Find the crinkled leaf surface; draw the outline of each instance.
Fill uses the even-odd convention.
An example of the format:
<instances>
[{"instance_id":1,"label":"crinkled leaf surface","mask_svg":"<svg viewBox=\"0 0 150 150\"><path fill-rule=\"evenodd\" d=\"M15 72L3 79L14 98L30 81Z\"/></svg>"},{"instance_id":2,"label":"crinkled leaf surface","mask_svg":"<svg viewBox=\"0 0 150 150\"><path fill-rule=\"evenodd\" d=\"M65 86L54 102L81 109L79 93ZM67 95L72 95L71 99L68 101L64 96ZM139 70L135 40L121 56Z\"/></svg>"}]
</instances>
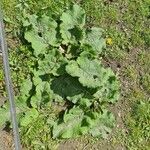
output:
<instances>
[{"instance_id":1,"label":"crinkled leaf surface","mask_svg":"<svg viewBox=\"0 0 150 150\"><path fill-rule=\"evenodd\" d=\"M94 88L103 87L107 81L110 77L114 76L114 73L110 70L112 69L107 69L103 68L100 62L97 61L99 60L91 60L85 57L80 57L76 60L78 61L71 61L66 67L66 69L67 73L74 77L78 77L79 78L79 82L84 86L88 87L89 88Z\"/></svg>"},{"instance_id":2,"label":"crinkled leaf surface","mask_svg":"<svg viewBox=\"0 0 150 150\"><path fill-rule=\"evenodd\" d=\"M72 138L80 136L78 135L83 135L88 133L95 137L103 138L107 138L107 136L111 131L115 124L115 119L113 115L109 112L107 110L103 110L105 111L99 113L97 112L92 112L92 110L87 113L86 113L81 109L77 107L74 107L68 111L68 110L64 113L63 118L63 119L60 123L59 119L58 122L57 120L53 128L53 138Z\"/></svg>"},{"instance_id":3,"label":"crinkled leaf surface","mask_svg":"<svg viewBox=\"0 0 150 150\"><path fill-rule=\"evenodd\" d=\"M70 10L68 10L62 14L61 18L60 18L62 22L60 26L60 31L62 35L63 41L64 45L65 44L69 43L76 39L80 39L83 35L82 30L85 24L85 12L81 7L77 5L73 5L72 9ZM73 33L75 33L74 36L75 37L72 37Z\"/></svg>"},{"instance_id":4,"label":"crinkled leaf surface","mask_svg":"<svg viewBox=\"0 0 150 150\"><path fill-rule=\"evenodd\" d=\"M37 108L40 107L41 104L45 104L50 101L55 100L57 97L58 96L54 94L50 87L50 83L46 81L42 81L41 83L37 84L36 88L35 89L35 93L31 98L30 103L33 108Z\"/></svg>"},{"instance_id":5,"label":"crinkled leaf surface","mask_svg":"<svg viewBox=\"0 0 150 150\"><path fill-rule=\"evenodd\" d=\"M59 95L60 96L64 99L66 99L70 101L75 104L78 104L83 106L88 107L91 105L92 98L94 98L91 93L90 89L88 89L82 86L79 82L77 78L73 78L73 77L66 75L62 75L64 76L61 76L57 78L52 81L51 88L55 94Z\"/></svg>"},{"instance_id":6,"label":"crinkled leaf surface","mask_svg":"<svg viewBox=\"0 0 150 150\"><path fill-rule=\"evenodd\" d=\"M91 60L86 57L80 57L75 61L71 61L66 67L66 69L67 73L74 77L78 77L79 78L79 82L84 86L88 87L89 88L93 88L97 89L96 93L93 96L100 101L100 102L105 101L113 103L117 101L119 97L119 84L116 77L113 72L110 68L104 69L106 68L102 67L101 63L96 60Z\"/></svg>"},{"instance_id":7,"label":"crinkled leaf surface","mask_svg":"<svg viewBox=\"0 0 150 150\"><path fill-rule=\"evenodd\" d=\"M89 133L92 134L93 137L98 137L107 138L108 135L111 131L115 124L115 117L112 115L114 114L112 114L106 110L104 110L103 113L96 113L98 112L89 113L89 115L87 115L85 120L89 127Z\"/></svg>"},{"instance_id":8,"label":"crinkled leaf surface","mask_svg":"<svg viewBox=\"0 0 150 150\"><path fill-rule=\"evenodd\" d=\"M32 44L32 47L34 51L35 56L38 56L40 54L45 54L45 52L49 45L55 46L59 46L58 42L57 31L56 32L57 25L56 21L55 21L49 17L45 15L44 14L41 18L37 18L34 17L34 22L36 22L37 23L35 24L31 22L32 26L25 32L25 39ZM35 19L37 19L37 21L35 21Z\"/></svg>"},{"instance_id":9,"label":"crinkled leaf surface","mask_svg":"<svg viewBox=\"0 0 150 150\"><path fill-rule=\"evenodd\" d=\"M89 31L88 29L86 33L86 38L85 38L83 43L86 44L90 45L91 47L92 45L93 50L96 51L97 54L101 54L101 53L104 47L105 49L106 45L105 40L102 36L103 30L100 28L93 27L93 29L92 27Z\"/></svg>"},{"instance_id":10,"label":"crinkled leaf surface","mask_svg":"<svg viewBox=\"0 0 150 150\"><path fill-rule=\"evenodd\" d=\"M81 131L81 123L83 119L84 115L84 113L82 109L78 108L72 108L72 109L68 111L67 109L63 117L63 122L59 123L59 121L54 125L53 130L53 138L68 138L77 137L82 134Z\"/></svg>"},{"instance_id":11,"label":"crinkled leaf surface","mask_svg":"<svg viewBox=\"0 0 150 150\"><path fill-rule=\"evenodd\" d=\"M32 79L34 86L34 93L32 94L28 100L29 101L30 99L30 103L33 108L37 108L41 106L40 105L46 101L48 102L48 101L52 100L52 90L50 88L50 81L49 76L45 75L45 74L43 75L44 72L40 70L36 71L35 69L34 71L34 77L33 75ZM46 98L47 100L44 99Z\"/></svg>"},{"instance_id":12,"label":"crinkled leaf surface","mask_svg":"<svg viewBox=\"0 0 150 150\"><path fill-rule=\"evenodd\" d=\"M26 31L25 35L25 39L32 44L32 49L33 47L35 56L38 56L40 54L44 54L46 49L48 46L48 45L43 38L38 35L38 33L33 30L28 30L30 31Z\"/></svg>"},{"instance_id":13,"label":"crinkled leaf surface","mask_svg":"<svg viewBox=\"0 0 150 150\"><path fill-rule=\"evenodd\" d=\"M43 72L43 74L52 74L56 76L57 76L64 73L65 69L65 67L64 67L67 62L67 59L60 54L54 49L50 51L52 52L48 54L45 54L44 59L38 61L38 65L39 65L38 67L41 72Z\"/></svg>"},{"instance_id":14,"label":"crinkled leaf surface","mask_svg":"<svg viewBox=\"0 0 150 150\"><path fill-rule=\"evenodd\" d=\"M116 77L117 76L113 76L109 78L103 87L100 87L96 93L95 92L94 96L97 100L98 98L100 102L105 101L106 103L106 101L111 103L115 103L119 98L120 94L119 95L119 90L120 86L118 85L120 85Z\"/></svg>"},{"instance_id":15,"label":"crinkled leaf surface","mask_svg":"<svg viewBox=\"0 0 150 150\"><path fill-rule=\"evenodd\" d=\"M57 32L56 30L57 26L57 22L49 17L45 15L43 15L39 22L39 31L41 34L41 35L47 43L53 46L59 46L58 41Z\"/></svg>"},{"instance_id":16,"label":"crinkled leaf surface","mask_svg":"<svg viewBox=\"0 0 150 150\"><path fill-rule=\"evenodd\" d=\"M27 105L27 100L30 96L32 93L33 84L29 76L28 78L23 81L20 89L20 93L19 97L16 98L16 104L19 110L22 109L24 109L24 106L26 109Z\"/></svg>"},{"instance_id":17,"label":"crinkled leaf surface","mask_svg":"<svg viewBox=\"0 0 150 150\"><path fill-rule=\"evenodd\" d=\"M24 17L26 18L23 18L23 26L26 27L30 26L30 24L33 28L39 30L37 29L38 23L37 21L38 17L36 14L29 15L31 14L24 14L25 16Z\"/></svg>"}]
</instances>

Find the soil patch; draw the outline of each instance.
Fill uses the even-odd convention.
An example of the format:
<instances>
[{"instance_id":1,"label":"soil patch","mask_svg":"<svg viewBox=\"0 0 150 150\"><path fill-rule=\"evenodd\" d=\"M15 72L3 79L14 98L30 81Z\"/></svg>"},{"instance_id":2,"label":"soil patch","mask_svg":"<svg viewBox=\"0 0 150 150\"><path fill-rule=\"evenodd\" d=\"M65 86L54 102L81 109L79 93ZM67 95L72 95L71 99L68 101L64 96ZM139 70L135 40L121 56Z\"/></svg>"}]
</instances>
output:
<instances>
[{"instance_id":1,"label":"soil patch","mask_svg":"<svg viewBox=\"0 0 150 150\"><path fill-rule=\"evenodd\" d=\"M11 134L3 130L0 130L0 150L13 150L14 148L13 143L12 140L13 142Z\"/></svg>"}]
</instances>

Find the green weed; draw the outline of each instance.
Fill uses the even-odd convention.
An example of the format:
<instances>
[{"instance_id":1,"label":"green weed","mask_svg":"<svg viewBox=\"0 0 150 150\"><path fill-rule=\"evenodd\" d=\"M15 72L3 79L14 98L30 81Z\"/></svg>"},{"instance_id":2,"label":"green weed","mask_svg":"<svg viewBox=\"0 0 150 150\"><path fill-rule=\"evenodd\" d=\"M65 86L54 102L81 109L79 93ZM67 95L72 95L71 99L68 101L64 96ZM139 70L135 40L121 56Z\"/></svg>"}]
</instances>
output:
<instances>
[{"instance_id":1,"label":"green weed","mask_svg":"<svg viewBox=\"0 0 150 150\"><path fill-rule=\"evenodd\" d=\"M127 138L126 142L128 149L133 150L139 150L137 149L144 150L148 150L150 145L150 125L149 127L150 121L150 103L148 99L146 102L140 102L139 104L135 105L130 116L128 118L127 122L129 133L127 134L129 134Z\"/></svg>"}]
</instances>

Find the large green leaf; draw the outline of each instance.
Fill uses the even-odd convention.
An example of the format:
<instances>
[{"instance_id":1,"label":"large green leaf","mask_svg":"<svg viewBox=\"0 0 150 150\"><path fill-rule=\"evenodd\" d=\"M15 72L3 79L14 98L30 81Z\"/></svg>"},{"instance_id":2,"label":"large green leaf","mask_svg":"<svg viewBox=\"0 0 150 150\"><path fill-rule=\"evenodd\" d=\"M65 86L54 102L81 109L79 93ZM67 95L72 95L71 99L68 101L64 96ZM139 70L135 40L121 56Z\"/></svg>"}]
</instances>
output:
<instances>
[{"instance_id":1,"label":"large green leaf","mask_svg":"<svg viewBox=\"0 0 150 150\"><path fill-rule=\"evenodd\" d=\"M75 107L68 111L67 109L63 117L63 122L60 123L60 121L56 122L53 128L53 138L68 138L77 137L82 134L81 131L81 125L84 115L84 113L82 109L78 108Z\"/></svg>"},{"instance_id":2,"label":"large green leaf","mask_svg":"<svg viewBox=\"0 0 150 150\"><path fill-rule=\"evenodd\" d=\"M52 81L51 88L55 94L59 95L60 96L64 99L66 99L72 102L72 103L87 107L88 107L92 104L91 103L93 97L91 92L90 89L88 89L82 86L77 79L67 75L62 75L64 76L61 76L57 78Z\"/></svg>"},{"instance_id":3,"label":"large green leaf","mask_svg":"<svg viewBox=\"0 0 150 150\"><path fill-rule=\"evenodd\" d=\"M64 44L71 43L73 41L74 43L76 39L80 40L83 36L84 32L82 30L85 24L85 11L79 6L75 4L75 6L74 4L71 10L68 10L62 14L61 18L60 18L62 22L60 26L60 31L62 35L63 41Z\"/></svg>"},{"instance_id":4,"label":"large green leaf","mask_svg":"<svg viewBox=\"0 0 150 150\"><path fill-rule=\"evenodd\" d=\"M94 28L92 28L89 30L87 30L85 39L82 41L82 44L86 44L92 46L93 50L96 51L97 54L100 54L102 52L103 48L107 47L106 46L105 40L102 36L103 30L100 28L92 27Z\"/></svg>"},{"instance_id":5,"label":"large green leaf","mask_svg":"<svg viewBox=\"0 0 150 150\"><path fill-rule=\"evenodd\" d=\"M114 103L119 99L120 93L119 95L120 90L118 89L120 89L120 85L116 77L117 76L113 76L109 78L103 87L100 87L96 93L95 92L94 97L100 101L101 103L102 101L105 102L103 101L107 102Z\"/></svg>"},{"instance_id":6,"label":"large green leaf","mask_svg":"<svg viewBox=\"0 0 150 150\"><path fill-rule=\"evenodd\" d=\"M33 30L26 31L25 34L25 39L32 44L32 49L33 47L35 56L38 56L40 54L44 54L46 49L48 46L48 45L43 38L39 36L37 32L36 32L32 29Z\"/></svg>"},{"instance_id":7,"label":"large green leaf","mask_svg":"<svg viewBox=\"0 0 150 150\"><path fill-rule=\"evenodd\" d=\"M42 81L38 83L35 88L35 93L30 99L30 103L33 108L37 108L41 106L41 104L44 104L54 99L55 98L53 92L50 88L50 83L46 81Z\"/></svg>"},{"instance_id":8,"label":"large green leaf","mask_svg":"<svg viewBox=\"0 0 150 150\"><path fill-rule=\"evenodd\" d=\"M31 26L29 26L29 31L28 29L25 33L25 39L32 44L32 47L34 51L35 56L38 56L40 54L45 54L46 50L47 49L49 45L54 46L59 46L58 41L57 32L56 30L57 26L57 22L52 19L49 17L45 15L44 15L40 18L35 17L31 15L31 16L28 17L30 21Z\"/></svg>"},{"instance_id":9,"label":"large green leaf","mask_svg":"<svg viewBox=\"0 0 150 150\"><path fill-rule=\"evenodd\" d=\"M41 19L39 21L39 31L41 34L41 35L47 43L53 46L59 46L58 41L57 32L56 30L57 26L57 22L51 18L45 15L43 15Z\"/></svg>"},{"instance_id":10,"label":"large green leaf","mask_svg":"<svg viewBox=\"0 0 150 150\"><path fill-rule=\"evenodd\" d=\"M90 113L86 115L85 120L86 124L88 124L89 129L89 133L94 137L98 137L107 138L108 134L110 133L112 129L115 125L115 118L112 113L111 113L106 110L102 110L104 111L100 113L96 112L92 112L94 113L90 112Z\"/></svg>"},{"instance_id":11,"label":"large green leaf","mask_svg":"<svg viewBox=\"0 0 150 150\"><path fill-rule=\"evenodd\" d=\"M63 74L65 71L65 67L64 67L67 62L67 59L60 54L58 52L56 49L51 50L51 53L47 54L45 54L44 59L41 60L41 58L38 62L38 69L42 72L44 73L42 74L54 74L52 75L57 76Z\"/></svg>"},{"instance_id":12,"label":"large green leaf","mask_svg":"<svg viewBox=\"0 0 150 150\"><path fill-rule=\"evenodd\" d=\"M22 22L24 27L32 26L35 30L38 30L37 25L38 27L38 23L37 19L38 21L38 16L35 14L29 15L31 14L23 14L25 15L23 19L22 17L23 21Z\"/></svg>"},{"instance_id":13,"label":"large green leaf","mask_svg":"<svg viewBox=\"0 0 150 150\"><path fill-rule=\"evenodd\" d=\"M78 61L70 61L70 62L66 67L66 69L67 73L74 77L78 77L79 78L79 82L84 86L88 87L89 88L94 88L103 87L107 81L108 81L110 77L114 76L114 74L110 68L107 69L103 68L101 63L97 60L91 60L85 57L80 57L76 60Z\"/></svg>"},{"instance_id":14,"label":"large green leaf","mask_svg":"<svg viewBox=\"0 0 150 150\"><path fill-rule=\"evenodd\" d=\"M111 113L106 110L103 110L103 112L92 112L92 110L87 113L86 113L81 109L77 107L75 107L71 109L66 111L65 112L63 116L63 120L57 120L54 125L53 128L53 138L72 138L89 133L90 134L94 137L105 138L107 138L108 135L111 131L115 124L115 117Z\"/></svg>"},{"instance_id":15,"label":"large green leaf","mask_svg":"<svg viewBox=\"0 0 150 150\"><path fill-rule=\"evenodd\" d=\"M34 87L34 93L31 95L30 96L28 102L30 99L30 103L33 108L36 108L41 107L39 106L43 103L49 102L48 101L52 100L52 90L50 88L50 81L49 76L45 75L45 74L43 75L44 72L40 70L36 71L38 70L34 70L34 76L32 78L33 83ZM47 99L49 100L44 100Z\"/></svg>"},{"instance_id":16,"label":"large green leaf","mask_svg":"<svg viewBox=\"0 0 150 150\"><path fill-rule=\"evenodd\" d=\"M113 103L118 100L119 96L119 84L115 75L111 69L110 68L104 69L106 68L102 67L102 64L96 60L91 60L86 57L80 57L75 61L71 61L66 67L66 69L67 73L74 77L78 77L79 78L79 82L84 86L88 87L89 88L93 88L97 89L97 90L93 96L98 100L101 102L104 101Z\"/></svg>"}]
</instances>

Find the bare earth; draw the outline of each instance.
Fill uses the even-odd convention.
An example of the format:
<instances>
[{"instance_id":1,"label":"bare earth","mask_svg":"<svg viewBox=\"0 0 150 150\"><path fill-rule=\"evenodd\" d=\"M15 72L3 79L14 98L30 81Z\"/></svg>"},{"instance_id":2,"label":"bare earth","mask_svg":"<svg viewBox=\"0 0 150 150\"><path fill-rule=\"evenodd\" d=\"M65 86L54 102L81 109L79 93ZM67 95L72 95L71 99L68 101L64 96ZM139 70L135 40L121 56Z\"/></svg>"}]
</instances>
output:
<instances>
[{"instance_id":1,"label":"bare earth","mask_svg":"<svg viewBox=\"0 0 150 150\"><path fill-rule=\"evenodd\" d=\"M12 139L12 135L11 137L10 133L6 132L7 131L0 130L0 150L13 150Z\"/></svg>"}]
</instances>

